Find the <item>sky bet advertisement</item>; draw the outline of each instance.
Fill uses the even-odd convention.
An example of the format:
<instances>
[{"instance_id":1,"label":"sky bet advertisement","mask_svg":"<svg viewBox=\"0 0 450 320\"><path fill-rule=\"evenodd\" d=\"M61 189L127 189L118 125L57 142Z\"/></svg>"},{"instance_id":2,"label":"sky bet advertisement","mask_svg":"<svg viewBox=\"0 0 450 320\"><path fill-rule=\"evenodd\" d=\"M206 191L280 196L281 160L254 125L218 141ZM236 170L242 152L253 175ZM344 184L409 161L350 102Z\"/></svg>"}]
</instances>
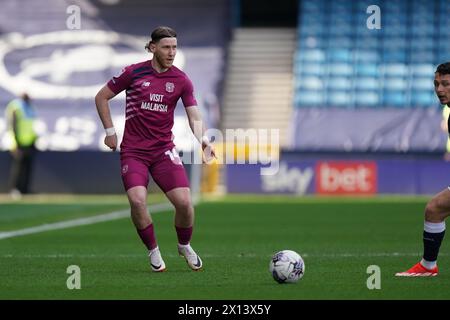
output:
<instances>
[{"instance_id":1,"label":"sky bet advertisement","mask_svg":"<svg viewBox=\"0 0 450 320\"><path fill-rule=\"evenodd\" d=\"M231 193L253 193L305 195L309 194L328 195L366 195L385 194L434 194L446 188L450 182L450 173L448 169L448 163L440 160L381 160L365 161L351 160L339 161L312 160L291 162L287 161L280 161L278 171L273 175L260 175L261 165L255 164L239 165L227 164L227 190Z\"/></svg>"}]
</instances>

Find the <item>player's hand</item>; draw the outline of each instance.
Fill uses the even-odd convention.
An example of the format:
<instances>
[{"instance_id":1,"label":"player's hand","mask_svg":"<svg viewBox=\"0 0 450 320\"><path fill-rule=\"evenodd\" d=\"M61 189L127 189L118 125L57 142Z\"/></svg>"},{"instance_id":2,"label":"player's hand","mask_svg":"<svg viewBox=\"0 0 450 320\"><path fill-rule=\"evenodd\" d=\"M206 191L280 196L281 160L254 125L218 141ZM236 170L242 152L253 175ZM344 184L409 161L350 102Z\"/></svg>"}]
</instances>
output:
<instances>
[{"instance_id":1,"label":"player's hand","mask_svg":"<svg viewBox=\"0 0 450 320\"><path fill-rule=\"evenodd\" d=\"M117 136L115 133L114 135L106 136L104 140L105 145L109 147L112 151L116 151L117 147Z\"/></svg>"},{"instance_id":2,"label":"player's hand","mask_svg":"<svg viewBox=\"0 0 450 320\"><path fill-rule=\"evenodd\" d=\"M202 156L203 163L210 163L214 158L217 159L214 146L210 143L204 143L202 144L203 154L203 158Z\"/></svg>"}]
</instances>

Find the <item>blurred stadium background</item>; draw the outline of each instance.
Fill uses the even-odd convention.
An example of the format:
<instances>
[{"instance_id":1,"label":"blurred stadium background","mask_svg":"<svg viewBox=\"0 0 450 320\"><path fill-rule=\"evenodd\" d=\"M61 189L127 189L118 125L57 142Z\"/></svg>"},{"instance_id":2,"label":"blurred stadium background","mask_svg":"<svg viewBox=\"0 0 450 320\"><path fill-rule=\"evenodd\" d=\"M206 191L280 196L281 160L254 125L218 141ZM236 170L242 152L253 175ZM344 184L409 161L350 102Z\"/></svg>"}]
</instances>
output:
<instances>
[{"instance_id":1,"label":"blurred stadium background","mask_svg":"<svg viewBox=\"0 0 450 320\"><path fill-rule=\"evenodd\" d=\"M231 151L235 160L248 163L240 164L185 165L190 172L193 191L205 199L229 199L223 201L254 203L275 203L272 208L281 214L287 201L309 211L312 197L324 206L322 212L329 212L340 206L325 196L344 195L358 207L348 210L365 211L385 195L402 195L391 202L392 213L382 206L374 208L394 215L398 204L404 211L405 239L417 241L407 247L408 264L403 265L399 259L396 269L406 267L419 256L422 212L427 196L446 188L450 180L447 159L447 133L441 127L444 115L433 88L434 71L439 64L450 60L450 36L448 32L449 0L379 0L375 1L319 0L214 0L81 0L77 1L3 0L0 18L0 187L4 223L1 232L119 209L127 209L119 169L119 154L108 152L103 145L104 132L95 110L94 97L99 88L126 65L149 58L144 46L152 29L159 25L168 25L177 30L179 50L176 64L192 78L201 109L210 127L224 132L228 129L280 129L280 148L266 143L233 145ZM23 91L27 91L33 99L39 120L37 126L40 136L31 187L33 195L56 194L50 201L60 205L51 209L21 206L9 200L7 184L10 164L4 109L8 102ZM174 130L177 147L186 154L198 151L198 147L192 143L184 112L181 104L177 109ZM280 170L273 176L260 176L261 163L249 164L249 153L258 150L275 150ZM289 242L281 242L274 234L272 246L258 247L257 241L250 241L254 255L262 254L263 269L271 252L289 246ZM111 102L113 118L120 137L124 124L124 96L120 95ZM372 13L366 11L370 5L378 5L381 11L381 29L368 29L367 22ZM81 29L69 30L67 23L73 11L67 11L72 4L80 8ZM84 204L74 210L60 207L66 198L58 194L111 196L69 198L68 205ZM367 297L353 287L348 295L330 292L328 297ZM327 251L327 243L320 249L303 237L311 257L316 252ZM3 251L3 259L22 246L6 238L11 246ZM254 298L285 298L282 293L263 292ZM153 202L163 199L153 183L150 188ZM221 156L229 150L225 142L216 146ZM242 216L236 215L237 222L251 209L244 204ZM366 208L362 206L359 196L369 197ZM310 297L322 297L320 287L316 290ZM330 257L320 257L330 264L337 262ZM33 199L25 197L22 203L32 205ZM289 201L272 195L290 195ZM264 240L265 226L257 234ZM371 245L380 240L372 234ZM208 292L193 298L211 297ZM215 242L205 232L202 238ZM293 223L303 224L292 214ZM43 250L50 255L55 252L52 248ZM449 297L442 290L437 297ZM221 295L226 298L233 297L231 292ZM402 250L395 240L394 250ZM269 219L268 226L278 223ZM301 294L290 298L308 297ZM411 207L403 208L409 200ZM359 277L364 280L364 269ZM349 240L350 248L356 244ZM289 239L296 242L294 234Z\"/></svg>"},{"instance_id":2,"label":"blurred stadium background","mask_svg":"<svg viewBox=\"0 0 450 320\"><path fill-rule=\"evenodd\" d=\"M280 170L278 176L261 180L258 165L214 165L203 168L202 191L206 193L284 193L297 195L330 193L371 194L432 194L446 185L450 178L443 156L446 151L446 133L441 129L442 109L433 92L433 81L435 67L448 59L449 45L445 18L450 9L448 0L426 2L421 0L377 1L381 10L381 29L367 29L369 1L283 1L283 5L274 6L270 1L175 1L51 1L6 1L1 13L0 130L0 192L7 193L9 160L4 110L6 103L25 90L33 97L38 116L39 149L31 186L32 193L122 193L122 188L118 171L118 154L108 152L103 145L103 131L92 99L98 89L125 65L148 58L143 46L153 28L161 24L171 25L179 31L180 51L176 63L193 78L199 102L210 128L225 129L280 129ZM177 109L174 131L178 148L186 153L195 150L182 107ZM124 127L123 95L112 101L113 118L119 131ZM70 5L79 6L81 18L80 29L70 30L67 25L72 13ZM236 157L245 158L256 146L238 145L234 151ZM219 152L225 152L225 145L218 145Z\"/></svg>"}]
</instances>

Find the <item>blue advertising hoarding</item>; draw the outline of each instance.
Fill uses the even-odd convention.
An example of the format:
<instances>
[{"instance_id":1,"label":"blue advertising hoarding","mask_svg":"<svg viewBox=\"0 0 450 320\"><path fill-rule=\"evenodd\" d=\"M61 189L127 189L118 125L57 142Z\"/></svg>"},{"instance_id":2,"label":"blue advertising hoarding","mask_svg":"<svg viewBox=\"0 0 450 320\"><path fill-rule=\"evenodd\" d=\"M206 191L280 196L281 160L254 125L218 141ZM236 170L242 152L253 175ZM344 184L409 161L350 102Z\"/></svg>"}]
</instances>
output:
<instances>
[{"instance_id":1,"label":"blue advertising hoarding","mask_svg":"<svg viewBox=\"0 0 450 320\"><path fill-rule=\"evenodd\" d=\"M261 165L255 164L231 164L226 166L227 191L233 193L291 194L300 196L309 194L326 195L364 195L387 194L435 194L450 185L450 163L443 160L415 159L343 160L326 160L318 158L314 159L291 161L280 161L278 171L275 175L265 176L260 174Z\"/></svg>"}]
</instances>

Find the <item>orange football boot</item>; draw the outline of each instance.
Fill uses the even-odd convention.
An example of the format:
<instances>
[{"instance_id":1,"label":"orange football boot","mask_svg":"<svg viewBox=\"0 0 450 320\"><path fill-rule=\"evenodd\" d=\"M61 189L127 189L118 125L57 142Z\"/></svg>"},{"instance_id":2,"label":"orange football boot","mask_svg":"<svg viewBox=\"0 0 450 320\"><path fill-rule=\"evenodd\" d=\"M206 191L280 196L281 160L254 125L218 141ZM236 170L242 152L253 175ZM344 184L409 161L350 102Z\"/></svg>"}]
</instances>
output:
<instances>
[{"instance_id":1,"label":"orange football boot","mask_svg":"<svg viewBox=\"0 0 450 320\"><path fill-rule=\"evenodd\" d=\"M428 277L437 276L438 274L438 267L436 266L432 269L427 269L419 262L412 267L408 270L404 272L396 273L395 276L404 277Z\"/></svg>"}]
</instances>

